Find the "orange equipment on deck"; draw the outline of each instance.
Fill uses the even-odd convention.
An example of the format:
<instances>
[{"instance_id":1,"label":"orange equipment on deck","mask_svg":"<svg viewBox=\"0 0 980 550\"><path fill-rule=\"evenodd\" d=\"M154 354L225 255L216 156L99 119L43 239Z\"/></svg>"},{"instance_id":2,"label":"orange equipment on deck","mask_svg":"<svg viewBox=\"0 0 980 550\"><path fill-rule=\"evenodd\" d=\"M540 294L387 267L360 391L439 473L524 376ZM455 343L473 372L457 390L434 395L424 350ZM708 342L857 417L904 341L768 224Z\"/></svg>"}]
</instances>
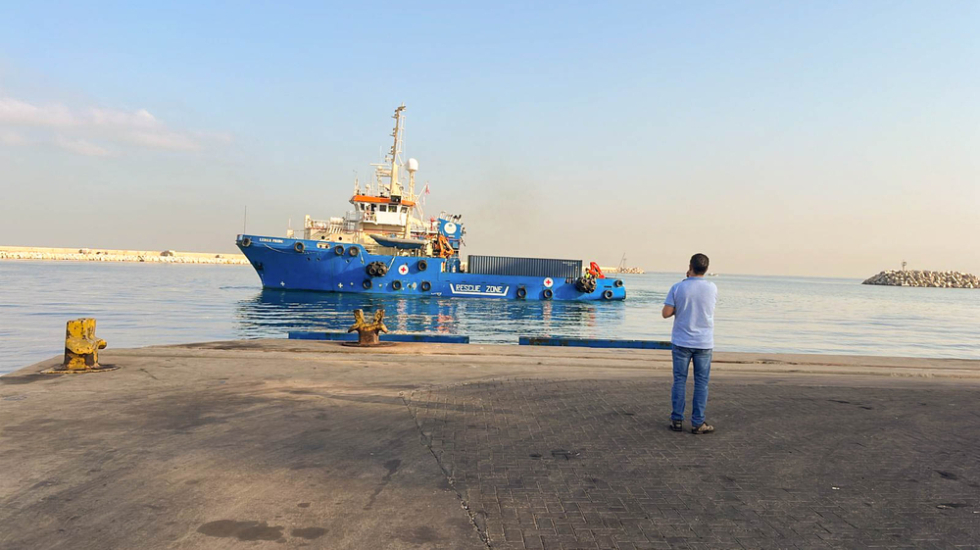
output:
<instances>
[{"instance_id":1,"label":"orange equipment on deck","mask_svg":"<svg viewBox=\"0 0 980 550\"><path fill-rule=\"evenodd\" d=\"M605 277L599 265L595 262L590 262L590 266L587 270L588 275L595 278L600 279L604 279Z\"/></svg>"},{"instance_id":2,"label":"orange equipment on deck","mask_svg":"<svg viewBox=\"0 0 980 550\"><path fill-rule=\"evenodd\" d=\"M438 257L447 259L451 257L455 254L455 251L451 245L447 237L441 234L440 233L433 243L433 252Z\"/></svg>"}]
</instances>

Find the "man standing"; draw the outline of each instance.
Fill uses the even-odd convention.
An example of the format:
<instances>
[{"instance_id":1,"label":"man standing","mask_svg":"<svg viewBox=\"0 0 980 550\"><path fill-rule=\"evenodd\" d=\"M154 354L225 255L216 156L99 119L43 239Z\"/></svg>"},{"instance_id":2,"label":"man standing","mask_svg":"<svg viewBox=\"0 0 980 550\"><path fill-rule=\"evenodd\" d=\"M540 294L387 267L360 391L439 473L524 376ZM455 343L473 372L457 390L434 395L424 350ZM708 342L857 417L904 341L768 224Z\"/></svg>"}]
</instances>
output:
<instances>
[{"instance_id":1,"label":"man standing","mask_svg":"<svg viewBox=\"0 0 980 550\"><path fill-rule=\"evenodd\" d=\"M714 428L705 422L705 410L707 402L710 365L714 345L713 336L713 320L717 294L717 285L703 279L709 265L709 258L703 254L696 254L691 258L686 279L673 285L667 295L662 312L663 318L674 317L671 340L672 348L673 372L671 430L681 432L683 428L686 384L689 366L693 360L694 370L694 390L691 420L693 434L705 434L713 432Z\"/></svg>"}]
</instances>

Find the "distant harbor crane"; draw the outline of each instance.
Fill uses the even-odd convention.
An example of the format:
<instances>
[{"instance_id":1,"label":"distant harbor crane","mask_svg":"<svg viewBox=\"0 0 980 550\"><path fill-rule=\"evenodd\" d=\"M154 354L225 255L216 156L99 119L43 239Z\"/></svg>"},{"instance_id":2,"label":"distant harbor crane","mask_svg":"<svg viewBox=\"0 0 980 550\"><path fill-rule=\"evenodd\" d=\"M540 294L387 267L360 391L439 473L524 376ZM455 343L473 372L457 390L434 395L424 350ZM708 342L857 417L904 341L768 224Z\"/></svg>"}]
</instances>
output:
<instances>
[{"instance_id":1,"label":"distant harbor crane","mask_svg":"<svg viewBox=\"0 0 980 550\"><path fill-rule=\"evenodd\" d=\"M627 260L625 251L617 268L617 273L636 274L643 274L644 270L640 268L636 267L627 267Z\"/></svg>"}]
</instances>

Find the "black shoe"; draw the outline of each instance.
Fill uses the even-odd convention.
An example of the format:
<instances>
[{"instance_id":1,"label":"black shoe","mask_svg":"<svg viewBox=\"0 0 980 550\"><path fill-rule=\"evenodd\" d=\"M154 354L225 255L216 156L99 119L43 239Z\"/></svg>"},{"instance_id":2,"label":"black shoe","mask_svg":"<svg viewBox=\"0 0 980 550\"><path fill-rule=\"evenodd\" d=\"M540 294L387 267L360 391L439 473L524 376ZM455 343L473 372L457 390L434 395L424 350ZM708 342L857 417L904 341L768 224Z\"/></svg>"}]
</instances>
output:
<instances>
[{"instance_id":1,"label":"black shoe","mask_svg":"<svg viewBox=\"0 0 980 550\"><path fill-rule=\"evenodd\" d=\"M674 421L672 420L670 425L669 428L673 431L678 432L682 432L683 428L682 421Z\"/></svg>"},{"instance_id":2,"label":"black shoe","mask_svg":"<svg viewBox=\"0 0 980 550\"><path fill-rule=\"evenodd\" d=\"M713 433L714 427L705 422L697 426L692 426L691 434L706 434Z\"/></svg>"}]
</instances>

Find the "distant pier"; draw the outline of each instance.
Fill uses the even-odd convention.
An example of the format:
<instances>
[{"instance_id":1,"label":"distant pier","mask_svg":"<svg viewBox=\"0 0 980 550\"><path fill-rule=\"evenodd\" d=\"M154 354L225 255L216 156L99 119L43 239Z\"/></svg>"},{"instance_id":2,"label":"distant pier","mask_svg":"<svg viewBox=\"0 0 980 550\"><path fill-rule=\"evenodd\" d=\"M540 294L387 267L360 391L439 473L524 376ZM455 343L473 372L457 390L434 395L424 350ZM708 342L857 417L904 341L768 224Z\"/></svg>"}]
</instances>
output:
<instances>
[{"instance_id":1,"label":"distant pier","mask_svg":"<svg viewBox=\"0 0 980 550\"><path fill-rule=\"evenodd\" d=\"M244 255L236 253L217 253L181 252L170 250L158 251L87 248L54 248L34 247L0 246L0 260L85 261L184 264L249 265Z\"/></svg>"}]
</instances>

